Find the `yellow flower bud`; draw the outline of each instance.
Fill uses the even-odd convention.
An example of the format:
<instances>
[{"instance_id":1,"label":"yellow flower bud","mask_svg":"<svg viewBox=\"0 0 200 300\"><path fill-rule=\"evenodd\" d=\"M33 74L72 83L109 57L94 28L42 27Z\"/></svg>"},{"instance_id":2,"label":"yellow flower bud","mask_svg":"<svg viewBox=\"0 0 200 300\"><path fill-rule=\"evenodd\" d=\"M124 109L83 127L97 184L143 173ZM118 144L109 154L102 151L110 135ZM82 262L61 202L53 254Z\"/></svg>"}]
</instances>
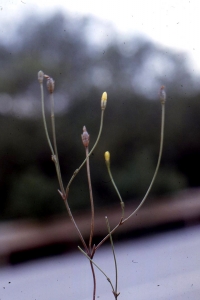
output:
<instances>
[{"instance_id":1,"label":"yellow flower bud","mask_svg":"<svg viewBox=\"0 0 200 300\"><path fill-rule=\"evenodd\" d=\"M107 92L105 92L102 94L101 103L101 108L104 110L106 108L107 100Z\"/></svg>"},{"instance_id":2,"label":"yellow flower bud","mask_svg":"<svg viewBox=\"0 0 200 300\"><path fill-rule=\"evenodd\" d=\"M111 164L110 163L110 153L111 152L107 151L104 153L104 156L106 164L107 165Z\"/></svg>"}]
</instances>

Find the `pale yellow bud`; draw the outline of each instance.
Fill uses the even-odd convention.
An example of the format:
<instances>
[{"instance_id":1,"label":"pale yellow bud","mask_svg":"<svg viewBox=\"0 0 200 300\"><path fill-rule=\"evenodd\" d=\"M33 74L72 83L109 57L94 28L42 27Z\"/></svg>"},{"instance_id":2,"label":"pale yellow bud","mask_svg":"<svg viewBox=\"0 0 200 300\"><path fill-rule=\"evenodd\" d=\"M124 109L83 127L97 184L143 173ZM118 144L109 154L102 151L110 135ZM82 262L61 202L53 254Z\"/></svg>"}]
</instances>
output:
<instances>
[{"instance_id":1,"label":"pale yellow bud","mask_svg":"<svg viewBox=\"0 0 200 300\"><path fill-rule=\"evenodd\" d=\"M107 100L107 92L105 92L102 94L101 101L101 108L104 110L106 108Z\"/></svg>"},{"instance_id":2,"label":"pale yellow bud","mask_svg":"<svg viewBox=\"0 0 200 300\"><path fill-rule=\"evenodd\" d=\"M104 153L104 156L106 164L107 165L111 164L110 163L110 153L111 152L107 151Z\"/></svg>"}]
</instances>

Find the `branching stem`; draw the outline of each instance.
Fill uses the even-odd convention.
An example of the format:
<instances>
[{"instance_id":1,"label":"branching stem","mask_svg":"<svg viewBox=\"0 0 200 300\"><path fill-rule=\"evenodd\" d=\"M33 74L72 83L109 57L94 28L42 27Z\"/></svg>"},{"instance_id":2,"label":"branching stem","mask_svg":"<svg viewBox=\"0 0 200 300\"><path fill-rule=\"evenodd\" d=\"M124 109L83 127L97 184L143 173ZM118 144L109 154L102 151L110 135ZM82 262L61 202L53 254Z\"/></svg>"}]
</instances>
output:
<instances>
[{"instance_id":1,"label":"branching stem","mask_svg":"<svg viewBox=\"0 0 200 300\"><path fill-rule=\"evenodd\" d=\"M115 293L115 291L112 283L110 279L105 273L93 260L94 259L91 259L78 245L78 249L89 259L92 264L96 266L96 268L98 268L100 272L104 275L109 283L110 283L113 293Z\"/></svg>"},{"instance_id":2,"label":"branching stem","mask_svg":"<svg viewBox=\"0 0 200 300\"><path fill-rule=\"evenodd\" d=\"M88 252L88 248L80 231L74 219L67 201L65 190L63 185L62 180L59 163L58 156L57 146L56 141L55 124L54 109L54 103L53 94L50 94L51 100L51 118L52 126L53 140L55 151L55 153L49 136L49 135L47 127L45 112L44 103L44 96L43 83L40 83L41 91L41 92L42 114L46 137L52 154L52 159L55 165L57 175L61 192L59 190L59 192L61 196L64 201L66 208L70 218L74 225L77 231L81 241L84 247L86 252Z\"/></svg>"}]
</instances>

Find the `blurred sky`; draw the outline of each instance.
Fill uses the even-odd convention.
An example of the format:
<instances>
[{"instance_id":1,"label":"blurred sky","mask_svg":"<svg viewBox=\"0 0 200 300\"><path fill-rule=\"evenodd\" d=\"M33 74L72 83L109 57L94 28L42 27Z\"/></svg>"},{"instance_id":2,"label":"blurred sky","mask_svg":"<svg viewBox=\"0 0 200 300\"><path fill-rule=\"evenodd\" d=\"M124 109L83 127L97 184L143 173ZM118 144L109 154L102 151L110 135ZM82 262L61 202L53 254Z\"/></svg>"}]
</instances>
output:
<instances>
[{"instance_id":1,"label":"blurred sky","mask_svg":"<svg viewBox=\"0 0 200 300\"><path fill-rule=\"evenodd\" d=\"M60 10L65 11L75 16L80 15L89 15L94 16L103 21L109 22L122 34L127 37L130 34L141 34L148 37L154 41L161 44L175 49L188 52L191 58L192 68L200 74L200 44L199 39L200 17L200 0L121 0L95 0L55 0L0 0L0 36L1 40L10 38L10 34L17 24L23 17L32 12L50 14Z\"/></svg>"}]
</instances>

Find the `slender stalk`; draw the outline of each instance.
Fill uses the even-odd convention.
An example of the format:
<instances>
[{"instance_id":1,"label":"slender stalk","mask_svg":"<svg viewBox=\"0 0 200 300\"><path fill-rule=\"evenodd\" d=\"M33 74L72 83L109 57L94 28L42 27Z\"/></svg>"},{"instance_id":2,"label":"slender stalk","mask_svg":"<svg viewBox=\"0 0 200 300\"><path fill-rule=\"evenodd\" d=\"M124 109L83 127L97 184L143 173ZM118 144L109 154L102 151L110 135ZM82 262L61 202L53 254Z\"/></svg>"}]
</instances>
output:
<instances>
[{"instance_id":1,"label":"slender stalk","mask_svg":"<svg viewBox=\"0 0 200 300\"><path fill-rule=\"evenodd\" d=\"M84 247L86 252L87 252L88 254L89 250L83 237L79 229L77 224L76 223L74 218L71 212L67 199L64 199L64 201L68 214L76 229L78 233L80 239Z\"/></svg>"},{"instance_id":2,"label":"slender stalk","mask_svg":"<svg viewBox=\"0 0 200 300\"><path fill-rule=\"evenodd\" d=\"M158 172L162 155L163 145L164 136L164 132L165 114L165 103L162 103L161 105L162 109L161 126L161 132L160 143L160 147L158 159L157 164L152 180L148 189L144 197L138 206L127 218L123 220L123 224L125 222L135 214L137 213L137 212L141 207L144 203L152 187Z\"/></svg>"},{"instance_id":3,"label":"slender stalk","mask_svg":"<svg viewBox=\"0 0 200 300\"><path fill-rule=\"evenodd\" d=\"M110 236L110 234L113 234L118 228L119 226L123 224L123 222L121 222L121 219L120 222L109 232L111 233L107 235L103 238L101 242L98 242L100 243L96 246L95 247L95 252Z\"/></svg>"},{"instance_id":4,"label":"slender stalk","mask_svg":"<svg viewBox=\"0 0 200 300\"><path fill-rule=\"evenodd\" d=\"M44 105L44 94L43 83L40 83L41 92L41 96L42 112L43 120L45 131L46 137L52 154L52 156L55 156L55 154L50 140L47 127L46 120Z\"/></svg>"},{"instance_id":5,"label":"slender stalk","mask_svg":"<svg viewBox=\"0 0 200 300\"><path fill-rule=\"evenodd\" d=\"M93 236L94 232L94 205L93 196L91 180L90 171L89 158L88 154L89 150L87 146L85 149L86 149L86 155L87 159L86 162L87 170L87 174L89 189L90 198L91 208L91 225L90 232L89 245L89 249L91 249Z\"/></svg>"},{"instance_id":6,"label":"slender stalk","mask_svg":"<svg viewBox=\"0 0 200 300\"><path fill-rule=\"evenodd\" d=\"M93 264L90 260L91 271L92 270L93 284L93 300L95 300L96 296L96 278Z\"/></svg>"},{"instance_id":7,"label":"slender stalk","mask_svg":"<svg viewBox=\"0 0 200 300\"><path fill-rule=\"evenodd\" d=\"M113 234L116 230L117 228L123 224L135 214L141 207L144 203L147 197L148 196L154 182L159 168L162 154L164 137L164 133L165 115L165 102L161 102L162 111L161 114L161 129L160 142L160 146L158 159L156 168L152 179L148 189L144 197L136 209L125 219L121 221L111 230L110 234ZM103 239L95 248L95 251L108 239L110 235L108 233Z\"/></svg>"},{"instance_id":8,"label":"slender stalk","mask_svg":"<svg viewBox=\"0 0 200 300\"><path fill-rule=\"evenodd\" d=\"M60 188L62 192L63 195L65 195L65 190L62 182L59 164L58 157L55 134L55 130L54 111L54 107L53 94L50 94L51 100L51 111L52 129L53 133L54 149L51 143L47 127L45 112L44 103L44 96L43 83L40 83L41 90L41 94L42 112L43 120L45 131L46 136L52 155L52 159L54 162L58 179ZM55 148L55 153L54 151Z\"/></svg>"},{"instance_id":9,"label":"slender stalk","mask_svg":"<svg viewBox=\"0 0 200 300\"><path fill-rule=\"evenodd\" d=\"M54 158L53 159L55 164L58 180L61 191L64 197L65 195L65 191L63 183L62 178L60 167L58 154L56 138L55 123L54 105L54 98L53 93L50 94L51 106L51 117L52 129L53 141L55 152Z\"/></svg>"},{"instance_id":10,"label":"slender stalk","mask_svg":"<svg viewBox=\"0 0 200 300\"><path fill-rule=\"evenodd\" d=\"M117 300L117 296L120 294L118 293L117 293L118 277L118 273L117 264L115 252L114 247L112 236L111 234L109 222L107 217L105 217L108 230L110 238L110 241L112 249L114 261L115 267L115 291L114 295Z\"/></svg>"},{"instance_id":11,"label":"slender stalk","mask_svg":"<svg viewBox=\"0 0 200 300\"><path fill-rule=\"evenodd\" d=\"M102 132L103 124L104 111L102 108L101 115L100 127L99 131L96 141L94 145L87 156L79 167L80 168L76 169L71 178L66 188L66 195L68 195L69 189L70 186L73 180L83 166L87 160L93 152L97 145L100 138Z\"/></svg>"},{"instance_id":12,"label":"slender stalk","mask_svg":"<svg viewBox=\"0 0 200 300\"><path fill-rule=\"evenodd\" d=\"M106 163L109 176L113 185L120 200L121 208L122 209L121 222L124 218L124 203L117 187L115 183L111 172L110 165L110 160L109 163Z\"/></svg>"}]
</instances>

